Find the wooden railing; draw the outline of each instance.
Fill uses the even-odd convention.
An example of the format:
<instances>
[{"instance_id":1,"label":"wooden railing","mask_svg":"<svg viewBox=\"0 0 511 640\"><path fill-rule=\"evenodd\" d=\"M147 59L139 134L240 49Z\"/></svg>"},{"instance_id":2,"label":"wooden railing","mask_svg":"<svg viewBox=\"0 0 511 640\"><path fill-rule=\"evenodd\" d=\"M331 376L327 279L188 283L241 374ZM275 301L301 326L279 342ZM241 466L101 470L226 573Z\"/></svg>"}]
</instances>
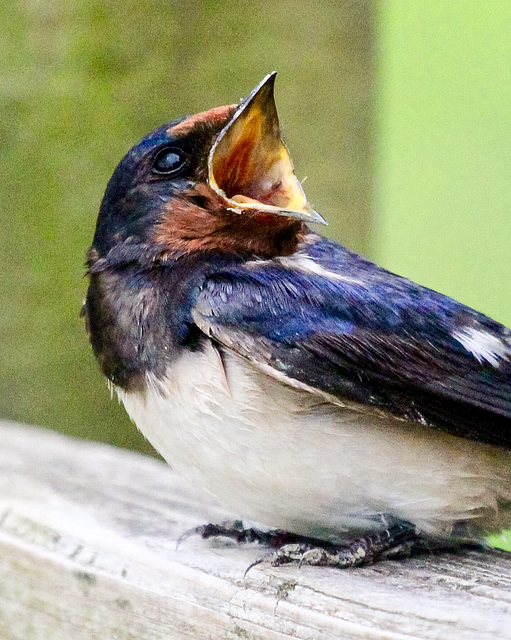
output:
<instances>
[{"instance_id":1,"label":"wooden railing","mask_svg":"<svg viewBox=\"0 0 511 640\"><path fill-rule=\"evenodd\" d=\"M425 557L403 562L384 562L371 567L343 570L291 566L276 568L261 564L244 577L245 568L264 551L256 545L237 546L227 541L188 540L176 551L176 538L188 528L207 521L220 521L229 516L181 481L164 463L130 452L61 436L49 431L8 423L0 424L0 639L5 640L202 640L271 640L294 638L311 640L390 639L487 640L511 638L511 561L503 556L473 552L457 556Z\"/></svg>"}]
</instances>

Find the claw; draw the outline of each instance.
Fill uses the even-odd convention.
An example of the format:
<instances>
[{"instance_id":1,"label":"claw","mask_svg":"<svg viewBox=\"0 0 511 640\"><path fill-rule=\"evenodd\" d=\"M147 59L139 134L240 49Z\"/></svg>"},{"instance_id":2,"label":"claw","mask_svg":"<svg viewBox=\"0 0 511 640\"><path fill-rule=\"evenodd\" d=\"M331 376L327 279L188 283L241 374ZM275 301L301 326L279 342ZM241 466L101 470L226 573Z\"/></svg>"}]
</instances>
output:
<instances>
[{"instance_id":1,"label":"claw","mask_svg":"<svg viewBox=\"0 0 511 640\"><path fill-rule=\"evenodd\" d=\"M193 528L191 528L182 533L179 537L176 542L176 551L178 550L182 543L192 536L197 535L202 535L202 531L204 528L204 524Z\"/></svg>"},{"instance_id":2,"label":"claw","mask_svg":"<svg viewBox=\"0 0 511 640\"><path fill-rule=\"evenodd\" d=\"M272 555L270 554L265 554L257 559L248 566L244 573L244 577L245 579L247 575L250 570L256 566L264 562L267 556Z\"/></svg>"}]
</instances>

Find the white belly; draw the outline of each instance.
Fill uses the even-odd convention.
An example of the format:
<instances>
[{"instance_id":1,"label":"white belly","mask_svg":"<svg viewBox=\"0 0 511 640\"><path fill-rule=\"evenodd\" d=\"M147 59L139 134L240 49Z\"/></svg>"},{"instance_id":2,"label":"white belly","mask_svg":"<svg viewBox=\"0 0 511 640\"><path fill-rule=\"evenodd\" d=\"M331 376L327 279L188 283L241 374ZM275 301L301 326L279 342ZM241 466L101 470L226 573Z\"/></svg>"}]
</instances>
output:
<instances>
[{"instance_id":1,"label":"white belly","mask_svg":"<svg viewBox=\"0 0 511 640\"><path fill-rule=\"evenodd\" d=\"M234 353L224 350L222 359L213 343L206 342L202 351L186 351L174 365L162 383L149 378L146 393L130 394L117 390L128 412L141 431L174 469L194 484L214 495L220 503L242 517L301 534L319 536L340 534L347 529L375 526L374 521L364 522L365 518L385 513L410 521L427 533L448 534L455 522L469 520L486 528L498 528L511 522L510 511L498 513L498 503L511 500L511 454L504 450L449 436L425 427L397 420L372 416L336 406L306 391L294 389L258 371Z\"/></svg>"}]
</instances>

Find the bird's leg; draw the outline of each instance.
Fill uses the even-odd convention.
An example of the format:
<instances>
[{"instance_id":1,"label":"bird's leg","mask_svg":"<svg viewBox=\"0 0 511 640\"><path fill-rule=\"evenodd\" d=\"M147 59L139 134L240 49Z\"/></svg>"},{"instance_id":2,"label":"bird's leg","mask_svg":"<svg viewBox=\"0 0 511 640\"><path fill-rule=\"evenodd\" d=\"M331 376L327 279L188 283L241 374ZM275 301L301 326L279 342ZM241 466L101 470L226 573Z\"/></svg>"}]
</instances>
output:
<instances>
[{"instance_id":1,"label":"bird's leg","mask_svg":"<svg viewBox=\"0 0 511 640\"><path fill-rule=\"evenodd\" d=\"M378 532L370 533L346 544L337 545L317 539L303 536L277 529L265 530L244 526L241 520L224 522L220 525L210 524L202 525L187 531L178 539L178 545L190 536L199 535L205 539L216 537L227 537L239 543L248 543L257 542L275 550L263 555L248 567L246 573L256 565L267 562L276 567L291 563L314 566L328 566L343 568L372 564L381 560L401 559L425 553L454 552L459 551L460 547L473 547L481 549L481 544L468 539L436 539L421 535L411 523L397 520L382 514L379 518L386 527Z\"/></svg>"},{"instance_id":2,"label":"bird's leg","mask_svg":"<svg viewBox=\"0 0 511 640\"><path fill-rule=\"evenodd\" d=\"M458 538L448 539L438 539L418 536L404 541L384 551L378 559L381 560L394 559L403 559L422 554L451 553L456 553L463 549L472 549L481 552L495 552L496 550L482 541L467 538L465 539Z\"/></svg>"},{"instance_id":3,"label":"bird's leg","mask_svg":"<svg viewBox=\"0 0 511 640\"><path fill-rule=\"evenodd\" d=\"M397 522L384 530L364 536L350 543L346 546L326 545L314 545L309 542L301 542L293 544L287 544L276 551L263 556L250 565L247 572L254 566L263 562L270 562L274 567L289 563L294 563L316 566L332 566L340 568L344 568L373 563L387 557L402 557L402 554L411 554L414 550L413 542L416 546L415 552L424 552L426 548L414 526L407 522ZM390 554L392 550L396 551L395 555Z\"/></svg>"}]
</instances>

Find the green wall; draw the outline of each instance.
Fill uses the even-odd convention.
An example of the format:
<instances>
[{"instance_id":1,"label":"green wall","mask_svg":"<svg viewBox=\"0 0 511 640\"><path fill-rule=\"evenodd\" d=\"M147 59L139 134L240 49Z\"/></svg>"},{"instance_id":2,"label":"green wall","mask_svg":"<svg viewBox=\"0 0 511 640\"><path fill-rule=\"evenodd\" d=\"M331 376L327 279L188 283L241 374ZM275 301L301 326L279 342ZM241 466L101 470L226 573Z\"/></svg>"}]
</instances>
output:
<instances>
[{"instance_id":1,"label":"green wall","mask_svg":"<svg viewBox=\"0 0 511 640\"><path fill-rule=\"evenodd\" d=\"M376 187L373 256L389 268L457 298L511 326L510 276L511 272L511 1L501 0L486 3L479 0L462 0L415 2L408 0L384 0L379 3L378 99L377 120Z\"/></svg>"}]
</instances>

